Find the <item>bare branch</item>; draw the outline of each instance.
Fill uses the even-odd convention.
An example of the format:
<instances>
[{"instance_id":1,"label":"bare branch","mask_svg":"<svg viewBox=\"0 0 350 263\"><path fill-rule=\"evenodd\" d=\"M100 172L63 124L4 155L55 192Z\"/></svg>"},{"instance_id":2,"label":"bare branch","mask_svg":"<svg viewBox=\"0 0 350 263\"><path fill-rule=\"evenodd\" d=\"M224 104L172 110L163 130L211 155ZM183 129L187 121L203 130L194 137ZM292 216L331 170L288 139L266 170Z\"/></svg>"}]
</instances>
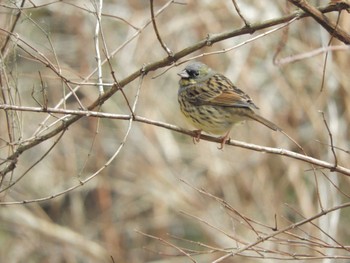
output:
<instances>
[{"instance_id":1,"label":"bare branch","mask_svg":"<svg viewBox=\"0 0 350 263\"><path fill-rule=\"evenodd\" d=\"M293 224L290 225L278 231L276 231L262 238L243 247L237 250L238 251L233 251L229 253L214 261L212 262L215 263L222 262L223 260L233 256L238 255L244 251L253 247L274 237L280 234L287 232L287 231L303 225L323 216L331 212L339 210L350 206L350 202L348 202L331 208L323 211L310 217Z\"/></svg>"},{"instance_id":2,"label":"bare branch","mask_svg":"<svg viewBox=\"0 0 350 263\"><path fill-rule=\"evenodd\" d=\"M350 36L347 32L340 28L333 22L326 17L322 12L304 0L289 0L290 2L300 8L312 17L323 27L333 36L346 44L350 45ZM349 4L346 9L350 8Z\"/></svg>"},{"instance_id":3,"label":"bare branch","mask_svg":"<svg viewBox=\"0 0 350 263\"><path fill-rule=\"evenodd\" d=\"M326 70L328 58L328 54L330 53L326 52L324 60L323 70L322 75L322 79L320 91L321 92L323 91L324 83L325 85ZM338 27L340 19L341 12L339 12L338 15L336 23L336 28ZM330 46L334 37L332 34L331 37L329 41L327 46Z\"/></svg>"},{"instance_id":4,"label":"bare branch","mask_svg":"<svg viewBox=\"0 0 350 263\"><path fill-rule=\"evenodd\" d=\"M240 17L243 21L246 27L250 27L250 23L246 20L242 14L238 5L236 2L236 0L232 0L232 2L236 10L236 11Z\"/></svg>"},{"instance_id":5,"label":"bare branch","mask_svg":"<svg viewBox=\"0 0 350 263\"><path fill-rule=\"evenodd\" d=\"M332 153L334 157L334 168L336 168L338 164L338 162L334 147L333 141L333 137L329 127L325 118L324 112L321 111L322 116L326 129L327 129L330 140L330 144ZM333 169L330 170L333 171Z\"/></svg>"},{"instance_id":6,"label":"bare branch","mask_svg":"<svg viewBox=\"0 0 350 263\"><path fill-rule=\"evenodd\" d=\"M97 79L99 91L100 96L104 94L104 89L102 83L103 82L102 77L102 67L100 51L99 38L100 31L101 25L101 16L103 4L103 0L97 0L98 4L94 2L95 3L96 15L96 22L94 39L95 41L95 47L97 66Z\"/></svg>"},{"instance_id":7,"label":"bare branch","mask_svg":"<svg viewBox=\"0 0 350 263\"><path fill-rule=\"evenodd\" d=\"M291 63L306 59L311 58L324 53L338 51L345 51L350 50L350 45L337 45L335 46L331 46L323 47L307 52L295 55L289 56L284 58L278 59L275 60L275 64L280 66Z\"/></svg>"},{"instance_id":8,"label":"bare branch","mask_svg":"<svg viewBox=\"0 0 350 263\"><path fill-rule=\"evenodd\" d=\"M150 4L151 14L152 24L156 35L158 40L162 47L168 55L169 57L173 57L173 53L166 45L163 41L159 33L156 22L154 12L153 0L150 0Z\"/></svg>"},{"instance_id":9,"label":"bare branch","mask_svg":"<svg viewBox=\"0 0 350 263\"><path fill-rule=\"evenodd\" d=\"M51 152L58 143L63 136L65 132L66 131L62 131L49 149L25 171L14 181L12 182L7 186L2 189L0 189L0 193L4 192L9 189L17 183L22 179L23 179L26 174L27 174ZM1 175L1 171L0 173Z\"/></svg>"},{"instance_id":10,"label":"bare branch","mask_svg":"<svg viewBox=\"0 0 350 263\"><path fill-rule=\"evenodd\" d=\"M62 126L68 127L72 122L83 117L94 117L125 120L129 120L133 117L129 115L124 115L91 111L72 110L64 109L48 108L45 112L61 114L66 114L66 121L58 127L55 130L44 135L36 138L26 144L21 145L14 154L8 157L10 161L27 149L32 147L47 139L52 137L60 128ZM334 164L329 163L315 158L284 149L274 148L246 143L230 139L227 143L227 145L235 146L260 152L264 152L288 157L328 169L335 172L338 172L347 176L350 176L350 170L344 167L338 165L334 168ZM140 116L135 116L134 121L146 123L178 132L192 136L199 135L194 131L187 130L173 125L157 121L150 120ZM0 109L21 111L44 112L41 107L31 107L8 105L0 104ZM201 134L200 139L219 143L223 140L217 137ZM4 173L0 173L0 175L4 175Z\"/></svg>"},{"instance_id":11,"label":"bare branch","mask_svg":"<svg viewBox=\"0 0 350 263\"><path fill-rule=\"evenodd\" d=\"M155 239L174 248L180 252L182 254L188 258L193 262L195 263L197 262L191 255L181 248L161 238L148 234L138 230L136 230L136 232L147 237Z\"/></svg>"},{"instance_id":12,"label":"bare branch","mask_svg":"<svg viewBox=\"0 0 350 263\"><path fill-rule=\"evenodd\" d=\"M16 16L15 17L14 21L12 23L11 30L10 28L9 32L13 33L19 19L21 15L21 9L24 5L25 4L25 0L22 0L21 4L18 8L17 10L18 12ZM1 48L0 55L1 53L2 58L5 58L7 56L6 51L8 44L10 40L11 34L8 34Z\"/></svg>"}]
</instances>

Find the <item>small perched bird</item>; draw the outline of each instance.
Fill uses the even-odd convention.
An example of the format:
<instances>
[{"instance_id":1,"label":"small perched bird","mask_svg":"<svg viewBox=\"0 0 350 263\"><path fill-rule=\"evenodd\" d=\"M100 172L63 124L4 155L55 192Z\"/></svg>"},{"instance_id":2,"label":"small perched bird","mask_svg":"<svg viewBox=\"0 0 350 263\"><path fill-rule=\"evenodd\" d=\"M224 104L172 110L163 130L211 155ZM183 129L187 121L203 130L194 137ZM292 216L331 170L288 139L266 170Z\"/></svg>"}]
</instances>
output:
<instances>
[{"instance_id":1,"label":"small perched bird","mask_svg":"<svg viewBox=\"0 0 350 263\"><path fill-rule=\"evenodd\" d=\"M185 116L197 129L198 136L195 138L198 142L200 136L201 130L212 134L223 135L220 149L222 149L228 138L232 126L236 123L251 119L257 121L275 131L281 131L280 128L268 120L255 113L254 110L258 108L249 96L241 90L236 87L227 77L214 71L208 66L200 62L195 62L186 66L186 68L178 74L181 78L179 82L178 101L182 112Z\"/></svg>"}]
</instances>

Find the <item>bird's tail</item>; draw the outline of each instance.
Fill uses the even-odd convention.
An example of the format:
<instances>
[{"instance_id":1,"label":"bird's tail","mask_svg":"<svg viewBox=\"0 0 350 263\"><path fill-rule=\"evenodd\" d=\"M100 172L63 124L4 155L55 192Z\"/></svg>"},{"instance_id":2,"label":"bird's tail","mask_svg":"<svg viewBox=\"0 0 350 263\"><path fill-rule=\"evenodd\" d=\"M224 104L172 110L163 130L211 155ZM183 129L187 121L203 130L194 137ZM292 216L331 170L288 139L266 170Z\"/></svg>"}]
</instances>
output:
<instances>
[{"instance_id":1,"label":"bird's tail","mask_svg":"<svg viewBox=\"0 0 350 263\"><path fill-rule=\"evenodd\" d=\"M257 114L253 113L248 115L246 115L250 118L256 121L275 131L281 131L283 130L276 125L270 121Z\"/></svg>"}]
</instances>

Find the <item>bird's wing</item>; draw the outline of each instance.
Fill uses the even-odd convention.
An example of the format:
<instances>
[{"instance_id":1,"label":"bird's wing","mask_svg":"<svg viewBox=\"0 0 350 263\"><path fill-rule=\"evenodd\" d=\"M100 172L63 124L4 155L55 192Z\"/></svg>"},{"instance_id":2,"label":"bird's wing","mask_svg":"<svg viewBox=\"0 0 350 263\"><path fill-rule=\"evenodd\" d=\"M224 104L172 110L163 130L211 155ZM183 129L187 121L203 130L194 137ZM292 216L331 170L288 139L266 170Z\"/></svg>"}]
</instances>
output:
<instances>
[{"instance_id":1,"label":"bird's wing","mask_svg":"<svg viewBox=\"0 0 350 263\"><path fill-rule=\"evenodd\" d=\"M197 83L196 88L192 90L191 95L191 99L194 104L199 105L209 105L227 107L234 107L253 108L257 109L258 108L253 102L249 96L241 90L236 87L229 79L224 76L220 74L215 74L208 79L202 83ZM194 91L199 90L198 94Z\"/></svg>"}]
</instances>

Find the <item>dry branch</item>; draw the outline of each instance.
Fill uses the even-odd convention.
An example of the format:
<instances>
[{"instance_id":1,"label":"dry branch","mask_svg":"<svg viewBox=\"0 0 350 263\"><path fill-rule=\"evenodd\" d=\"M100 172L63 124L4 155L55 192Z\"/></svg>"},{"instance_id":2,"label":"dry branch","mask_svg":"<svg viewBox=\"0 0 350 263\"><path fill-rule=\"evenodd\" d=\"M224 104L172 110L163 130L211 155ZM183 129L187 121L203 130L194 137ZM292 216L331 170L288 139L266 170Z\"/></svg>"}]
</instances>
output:
<instances>
[{"instance_id":1,"label":"dry branch","mask_svg":"<svg viewBox=\"0 0 350 263\"><path fill-rule=\"evenodd\" d=\"M324 15L321 11L304 0L288 0L292 3L303 10L304 12L308 14L313 18L323 27L333 36L348 45L350 44L350 35L345 31L337 26L337 24L333 22ZM344 9L349 11L350 9L350 5L345 2L340 2L339 5L344 5L345 7Z\"/></svg>"},{"instance_id":2,"label":"dry branch","mask_svg":"<svg viewBox=\"0 0 350 263\"><path fill-rule=\"evenodd\" d=\"M152 120L139 116L105 113L92 111L70 110L51 108L44 109L40 107L33 107L17 106L0 104L0 109L19 111L42 112L61 114L67 115L64 119L70 120L75 119L79 119L83 117L90 117L114 119L125 120L132 120L164 128L184 134L188 135L193 137L197 135L195 131L188 130L169 124ZM274 148L252 144L234 140L230 140L225 144L260 152L264 152L284 156L318 166L350 177L350 169L314 158L309 156L280 148ZM8 158L8 160L14 160L18 157L17 153L22 152L33 143L31 139L27 144L22 143L15 153ZM220 143L222 138L214 137L209 135L201 134L199 138L208 141ZM34 138L32 139L38 143L41 142ZM41 136L46 139L47 135ZM67 121L61 121L65 124ZM6 173L0 173L2 176Z\"/></svg>"}]
</instances>

